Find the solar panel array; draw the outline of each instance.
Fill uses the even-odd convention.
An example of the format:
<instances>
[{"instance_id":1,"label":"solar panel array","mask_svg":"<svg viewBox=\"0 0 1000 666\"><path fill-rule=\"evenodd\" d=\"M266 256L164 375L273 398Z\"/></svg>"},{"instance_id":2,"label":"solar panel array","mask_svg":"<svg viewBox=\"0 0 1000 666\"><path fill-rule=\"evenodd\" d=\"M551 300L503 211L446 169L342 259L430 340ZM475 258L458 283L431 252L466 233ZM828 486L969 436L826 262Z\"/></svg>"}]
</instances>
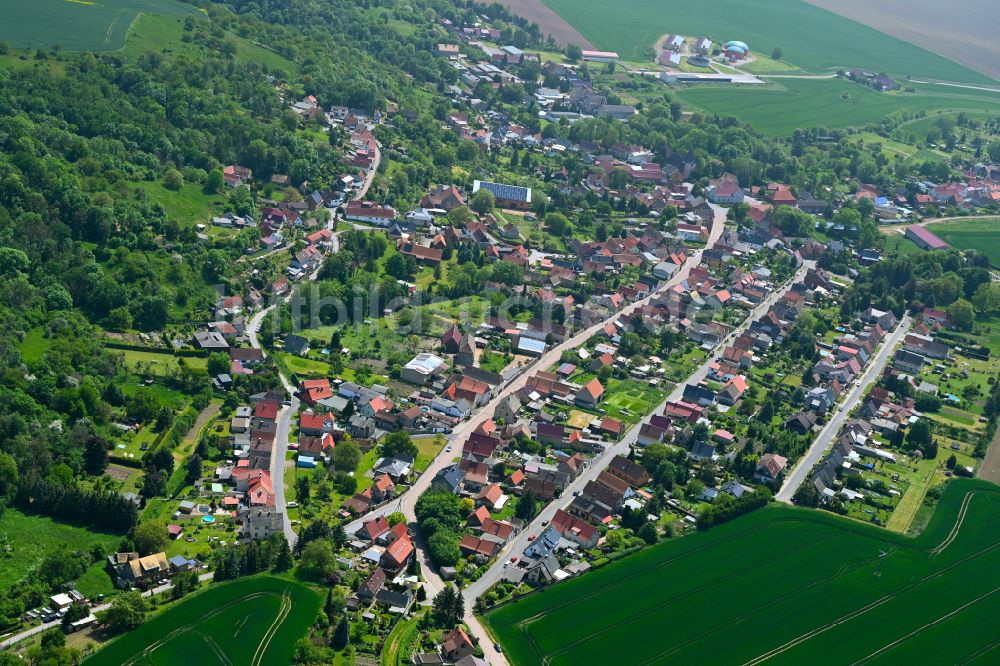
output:
<instances>
[{"instance_id":1,"label":"solar panel array","mask_svg":"<svg viewBox=\"0 0 1000 666\"><path fill-rule=\"evenodd\" d=\"M495 198L511 201L530 202L530 188L482 181L478 184L480 189L485 189L491 192Z\"/></svg>"}]
</instances>

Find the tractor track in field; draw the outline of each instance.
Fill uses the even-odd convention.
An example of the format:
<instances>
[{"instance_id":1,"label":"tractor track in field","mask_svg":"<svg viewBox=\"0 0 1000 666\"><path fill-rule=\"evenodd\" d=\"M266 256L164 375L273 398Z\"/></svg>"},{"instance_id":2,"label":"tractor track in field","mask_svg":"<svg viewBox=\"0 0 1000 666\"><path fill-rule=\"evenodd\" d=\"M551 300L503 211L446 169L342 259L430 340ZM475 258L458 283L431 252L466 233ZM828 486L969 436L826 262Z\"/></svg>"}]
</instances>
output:
<instances>
[{"instance_id":1,"label":"tractor track in field","mask_svg":"<svg viewBox=\"0 0 1000 666\"><path fill-rule=\"evenodd\" d=\"M964 666L989 653L998 647L1000 647L1000 639L997 639L962 659L961 661L956 662L956 666Z\"/></svg>"},{"instance_id":2,"label":"tractor track in field","mask_svg":"<svg viewBox=\"0 0 1000 666\"><path fill-rule=\"evenodd\" d=\"M724 624L713 627L703 632L669 648L641 662L641 666L646 666L655 663L664 657L675 653L679 650L706 637L744 622L755 614L773 607L797 596L820 585L824 585L837 579L851 571L876 560L877 556L863 558L859 558L846 562L831 575L827 577L818 579L800 588L782 595L770 601L760 605L736 618ZM821 541L815 541L814 543L821 543Z\"/></svg>"},{"instance_id":3,"label":"tractor track in field","mask_svg":"<svg viewBox=\"0 0 1000 666\"><path fill-rule=\"evenodd\" d=\"M781 654L821 634L833 629L891 601L900 595L936 578L940 577L959 566L1000 548L1000 541L927 575L875 600L832 621L808 631L786 643L756 657L744 663L744 666L754 666Z\"/></svg>"},{"instance_id":4,"label":"tractor track in field","mask_svg":"<svg viewBox=\"0 0 1000 666\"><path fill-rule=\"evenodd\" d=\"M230 601L216 608L201 616L196 620L187 624L177 627L158 640L150 644L138 654L123 662L123 666L133 666L145 662L152 653L177 636L190 631L200 623L216 616L234 605L264 596L269 593L261 592L254 592Z\"/></svg>"},{"instance_id":5,"label":"tractor track in field","mask_svg":"<svg viewBox=\"0 0 1000 666\"><path fill-rule=\"evenodd\" d=\"M919 634L925 630L949 619L1000 591L1000 586L999 586L963 604L957 608L915 629L903 636L887 644L865 657L852 663L851 666L859 666L867 663L872 659L891 650L897 646L902 644L911 638Z\"/></svg>"},{"instance_id":6,"label":"tractor track in field","mask_svg":"<svg viewBox=\"0 0 1000 666\"><path fill-rule=\"evenodd\" d=\"M266 632L259 645L251 662L251 666L260 666L260 665L272 639L290 612L292 607L290 588L286 588L281 597L281 603L278 614Z\"/></svg>"},{"instance_id":7,"label":"tractor track in field","mask_svg":"<svg viewBox=\"0 0 1000 666\"><path fill-rule=\"evenodd\" d=\"M978 493L975 491L970 491L964 497L958 514L956 517L956 521L951 530L944 540L937 546L929 551L931 558L935 557L945 550L957 538L966 515L971 499Z\"/></svg>"},{"instance_id":8,"label":"tractor track in field","mask_svg":"<svg viewBox=\"0 0 1000 666\"><path fill-rule=\"evenodd\" d=\"M673 597L614 622L603 626L600 630L590 633L585 637L564 645L556 651L546 655L542 660L542 664L549 664L551 658L556 657L574 648L584 644L606 633L631 622L635 619L644 615L667 607L697 594L706 589L746 573L761 566L761 562L755 562L747 566L706 582L678 596ZM830 540L837 535L832 534L817 541L811 541L800 545L783 553L780 558L773 558L769 562L775 562L784 557L806 550L819 543Z\"/></svg>"}]
</instances>

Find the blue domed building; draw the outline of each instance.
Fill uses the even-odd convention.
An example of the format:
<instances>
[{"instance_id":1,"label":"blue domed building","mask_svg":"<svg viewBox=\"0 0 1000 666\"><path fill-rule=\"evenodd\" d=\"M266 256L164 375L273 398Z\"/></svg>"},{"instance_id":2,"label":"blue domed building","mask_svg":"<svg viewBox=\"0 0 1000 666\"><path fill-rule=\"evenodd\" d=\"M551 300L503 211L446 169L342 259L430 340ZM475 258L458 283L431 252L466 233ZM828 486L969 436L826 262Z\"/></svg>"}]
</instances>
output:
<instances>
[{"instance_id":1,"label":"blue domed building","mask_svg":"<svg viewBox=\"0 0 1000 666\"><path fill-rule=\"evenodd\" d=\"M750 50L746 43L738 40L734 40L725 43L725 55L728 60L733 61L743 60L748 54Z\"/></svg>"}]
</instances>

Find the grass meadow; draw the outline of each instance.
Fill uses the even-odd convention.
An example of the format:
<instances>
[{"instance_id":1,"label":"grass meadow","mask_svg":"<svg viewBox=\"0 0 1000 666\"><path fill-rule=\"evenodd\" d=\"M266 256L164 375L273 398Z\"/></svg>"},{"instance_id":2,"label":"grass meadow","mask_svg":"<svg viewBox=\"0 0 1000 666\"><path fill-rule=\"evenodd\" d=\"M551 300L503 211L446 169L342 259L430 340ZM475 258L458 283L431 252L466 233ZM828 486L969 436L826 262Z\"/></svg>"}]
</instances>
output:
<instances>
[{"instance_id":1,"label":"grass meadow","mask_svg":"<svg viewBox=\"0 0 1000 666\"><path fill-rule=\"evenodd\" d=\"M994 217L937 223L929 225L929 229L954 247L960 249L974 249L987 255L994 266L1000 266L1000 217Z\"/></svg>"},{"instance_id":2,"label":"grass meadow","mask_svg":"<svg viewBox=\"0 0 1000 666\"><path fill-rule=\"evenodd\" d=\"M643 60L645 51L664 33L676 33L688 36L707 36L718 42L742 39L754 50L769 56L775 47L782 48L784 61L814 72L855 67L964 83L990 83L988 77L931 52L800 0L771 0L766 3L749 3L738 0L717 0L711 3L693 3L680 0L544 0L545 4L561 16L599 49L616 51L626 60Z\"/></svg>"},{"instance_id":3,"label":"grass meadow","mask_svg":"<svg viewBox=\"0 0 1000 666\"><path fill-rule=\"evenodd\" d=\"M905 663L907 658L929 663L957 663L1000 645L1000 627L993 620L1000 608L1000 582L994 573L1000 564L1000 539L995 520L1000 510L1000 490L990 483L963 480L951 482L929 526L916 540L822 512L771 506L708 531L650 548L568 582L559 584L489 612L485 618L512 664L621 664L710 663L714 664L803 663Z\"/></svg>"},{"instance_id":4,"label":"grass meadow","mask_svg":"<svg viewBox=\"0 0 1000 666\"><path fill-rule=\"evenodd\" d=\"M315 618L320 602L315 592L297 582L271 576L255 576L224 584L210 586L204 591L185 600L111 643L85 662L92 665L138 663L153 666L183 664L237 664L258 665L291 663L294 643L302 636Z\"/></svg>"},{"instance_id":5,"label":"grass meadow","mask_svg":"<svg viewBox=\"0 0 1000 666\"><path fill-rule=\"evenodd\" d=\"M174 17L184 17L195 12L195 8L175 0L103 0L99 2L88 0L34 0L27 2L20 0L0 0L0 40L16 48L49 48L57 45L66 50L75 51L113 51L123 48L130 27L137 16L143 13Z\"/></svg>"},{"instance_id":6,"label":"grass meadow","mask_svg":"<svg viewBox=\"0 0 1000 666\"><path fill-rule=\"evenodd\" d=\"M57 548L66 547L72 549L90 550L93 545L99 545L107 551L114 551L124 536L101 532L56 521L48 517L25 514L13 508L7 508L0 517L0 570L0 588L5 589L11 584L21 580L28 572L39 564L47 552Z\"/></svg>"}]
</instances>

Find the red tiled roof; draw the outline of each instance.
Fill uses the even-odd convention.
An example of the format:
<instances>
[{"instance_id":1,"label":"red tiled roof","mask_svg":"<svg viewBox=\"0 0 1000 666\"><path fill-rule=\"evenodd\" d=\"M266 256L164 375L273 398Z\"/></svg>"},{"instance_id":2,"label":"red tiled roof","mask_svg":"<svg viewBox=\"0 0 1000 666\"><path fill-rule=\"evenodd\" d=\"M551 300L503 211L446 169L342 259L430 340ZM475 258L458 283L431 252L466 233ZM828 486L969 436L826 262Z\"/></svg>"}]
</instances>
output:
<instances>
[{"instance_id":1,"label":"red tiled roof","mask_svg":"<svg viewBox=\"0 0 1000 666\"><path fill-rule=\"evenodd\" d=\"M257 403L255 409L254 416L258 418L270 420L276 420L281 405L277 402L264 400Z\"/></svg>"},{"instance_id":2,"label":"red tiled roof","mask_svg":"<svg viewBox=\"0 0 1000 666\"><path fill-rule=\"evenodd\" d=\"M383 555L383 558L387 558L393 566L397 568L403 565L414 552L414 546L409 536L405 535L398 538L389 545Z\"/></svg>"}]
</instances>

